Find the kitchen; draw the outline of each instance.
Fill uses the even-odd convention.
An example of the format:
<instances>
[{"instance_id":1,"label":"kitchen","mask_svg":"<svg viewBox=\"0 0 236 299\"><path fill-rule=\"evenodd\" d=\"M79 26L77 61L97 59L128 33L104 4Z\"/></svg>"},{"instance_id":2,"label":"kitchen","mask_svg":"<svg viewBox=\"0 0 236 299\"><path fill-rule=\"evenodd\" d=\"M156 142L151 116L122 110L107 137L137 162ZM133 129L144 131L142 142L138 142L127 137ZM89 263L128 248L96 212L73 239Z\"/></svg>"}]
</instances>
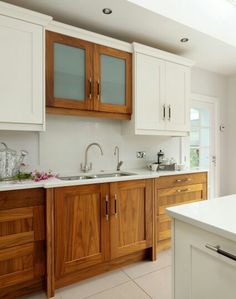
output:
<instances>
[{"instance_id":1,"label":"kitchen","mask_svg":"<svg viewBox=\"0 0 236 299\"><path fill-rule=\"evenodd\" d=\"M0 137L2 157L11 157L18 167L6 174L6 162L1 169L0 195L1 253L0 297L5 298L16 298L23 295L44 297L73 298L109 298L114 293L119 298L171 298L171 264L170 249L176 247L171 242L171 221L164 208L188 202L199 201L235 193L235 186L232 172L234 167L234 113L236 53L234 36L223 34L227 23L216 24L216 29L199 27L206 19L202 18L200 24L188 24L187 20L177 21L178 7L165 11L168 5L160 2L156 8L140 1L96 1L70 1L69 5L63 1L11 1L0 2L2 53L1 89ZM227 17L236 15L236 7L228 0L219 0L219 16ZM19 169L22 175L32 173L32 180L19 180ZM157 171L158 156L166 169ZM25 151L23 164L19 158L21 149ZM191 12L191 5L186 7L186 12ZM170 170L174 164L177 171Z\"/></svg>"}]
</instances>

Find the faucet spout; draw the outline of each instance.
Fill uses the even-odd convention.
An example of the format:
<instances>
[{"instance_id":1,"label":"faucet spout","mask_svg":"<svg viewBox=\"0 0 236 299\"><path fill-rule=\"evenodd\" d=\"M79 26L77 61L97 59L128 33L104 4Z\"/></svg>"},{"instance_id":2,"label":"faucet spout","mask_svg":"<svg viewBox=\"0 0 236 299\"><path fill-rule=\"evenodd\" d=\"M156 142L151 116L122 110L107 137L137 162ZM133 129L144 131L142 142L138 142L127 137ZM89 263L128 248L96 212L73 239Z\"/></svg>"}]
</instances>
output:
<instances>
[{"instance_id":1,"label":"faucet spout","mask_svg":"<svg viewBox=\"0 0 236 299\"><path fill-rule=\"evenodd\" d=\"M84 172L89 172L87 171L92 170L92 164L91 162L89 166L88 163L88 152L91 147L95 146L99 148L101 155L103 155L103 151L99 143L93 143L89 144L86 148L85 153L85 163L83 167L81 163L81 170Z\"/></svg>"},{"instance_id":2,"label":"faucet spout","mask_svg":"<svg viewBox=\"0 0 236 299\"><path fill-rule=\"evenodd\" d=\"M123 161L120 161L119 155L120 153L119 147L117 146L115 146L114 153L114 155L117 155L117 169L115 170L120 171L120 169L123 163Z\"/></svg>"}]
</instances>

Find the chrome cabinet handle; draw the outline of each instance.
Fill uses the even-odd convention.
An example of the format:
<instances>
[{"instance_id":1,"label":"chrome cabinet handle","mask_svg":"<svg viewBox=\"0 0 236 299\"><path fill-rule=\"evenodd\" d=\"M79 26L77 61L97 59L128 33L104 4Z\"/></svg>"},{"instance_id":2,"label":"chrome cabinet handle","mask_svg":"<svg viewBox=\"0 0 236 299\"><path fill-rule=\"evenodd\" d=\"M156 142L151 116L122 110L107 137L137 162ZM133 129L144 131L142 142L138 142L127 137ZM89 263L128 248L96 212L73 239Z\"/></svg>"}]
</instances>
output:
<instances>
[{"instance_id":1,"label":"chrome cabinet handle","mask_svg":"<svg viewBox=\"0 0 236 299\"><path fill-rule=\"evenodd\" d=\"M114 214L116 218L118 216L117 209L117 201L118 197L116 193L114 196Z\"/></svg>"},{"instance_id":2,"label":"chrome cabinet handle","mask_svg":"<svg viewBox=\"0 0 236 299\"><path fill-rule=\"evenodd\" d=\"M171 105L169 105L168 108L169 117L168 118L169 122L171 119Z\"/></svg>"},{"instance_id":3,"label":"chrome cabinet handle","mask_svg":"<svg viewBox=\"0 0 236 299\"><path fill-rule=\"evenodd\" d=\"M163 120L165 120L166 116L166 106L167 105L163 104Z\"/></svg>"},{"instance_id":4,"label":"chrome cabinet handle","mask_svg":"<svg viewBox=\"0 0 236 299\"><path fill-rule=\"evenodd\" d=\"M89 82L89 99L93 98L92 97L92 80L90 77Z\"/></svg>"},{"instance_id":5,"label":"chrome cabinet handle","mask_svg":"<svg viewBox=\"0 0 236 299\"><path fill-rule=\"evenodd\" d=\"M185 188L187 189L179 189L175 191L178 192L178 193L191 191L191 189L189 188Z\"/></svg>"},{"instance_id":6,"label":"chrome cabinet handle","mask_svg":"<svg viewBox=\"0 0 236 299\"><path fill-rule=\"evenodd\" d=\"M109 220L109 197L110 196L106 195L105 200L106 205L106 209L105 214L106 212L105 216L107 221Z\"/></svg>"},{"instance_id":7,"label":"chrome cabinet handle","mask_svg":"<svg viewBox=\"0 0 236 299\"><path fill-rule=\"evenodd\" d=\"M100 82L98 79L97 84L97 98L99 101L100 97Z\"/></svg>"},{"instance_id":8,"label":"chrome cabinet handle","mask_svg":"<svg viewBox=\"0 0 236 299\"><path fill-rule=\"evenodd\" d=\"M178 179L175 181L179 183L180 182L192 181L191 180L193 179L189 178L185 178L187 179Z\"/></svg>"},{"instance_id":9,"label":"chrome cabinet handle","mask_svg":"<svg viewBox=\"0 0 236 299\"><path fill-rule=\"evenodd\" d=\"M215 246L208 244L205 245L206 248L216 252L219 254L220 254L226 257L235 261L236 261L236 255L234 255L221 249L220 246Z\"/></svg>"}]
</instances>

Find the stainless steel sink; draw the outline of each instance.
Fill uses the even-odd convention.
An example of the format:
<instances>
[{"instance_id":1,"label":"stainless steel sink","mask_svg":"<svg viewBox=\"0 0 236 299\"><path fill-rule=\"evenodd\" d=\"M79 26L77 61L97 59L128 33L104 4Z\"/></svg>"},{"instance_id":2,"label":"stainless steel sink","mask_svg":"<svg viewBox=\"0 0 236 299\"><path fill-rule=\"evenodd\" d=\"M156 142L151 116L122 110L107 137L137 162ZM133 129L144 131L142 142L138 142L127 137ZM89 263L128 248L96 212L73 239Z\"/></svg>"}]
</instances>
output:
<instances>
[{"instance_id":1,"label":"stainless steel sink","mask_svg":"<svg viewBox=\"0 0 236 299\"><path fill-rule=\"evenodd\" d=\"M64 177L57 177L61 180L69 181L72 180L83 180L90 179L93 177L85 176L66 176Z\"/></svg>"},{"instance_id":2,"label":"stainless steel sink","mask_svg":"<svg viewBox=\"0 0 236 299\"><path fill-rule=\"evenodd\" d=\"M71 176L69 176L59 177L60 180L70 181L75 180L84 180L100 178L110 178L119 177L135 175L135 173L118 172L120 173L114 172L116 173L102 173L90 175Z\"/></svg>"},{"instance_id":3,"label":"stainless steel sink","mask_svg":"<svg viewBox=\"0 0 236 299\"><path fill-rule=\"evenodd\" d=\"M135 175L135 173L129 173L122 172L118 173L101 173L93 175L92 175L89 177L96 178L100 178L119 177L128 176Z\"/></svg>"}]
</instances>

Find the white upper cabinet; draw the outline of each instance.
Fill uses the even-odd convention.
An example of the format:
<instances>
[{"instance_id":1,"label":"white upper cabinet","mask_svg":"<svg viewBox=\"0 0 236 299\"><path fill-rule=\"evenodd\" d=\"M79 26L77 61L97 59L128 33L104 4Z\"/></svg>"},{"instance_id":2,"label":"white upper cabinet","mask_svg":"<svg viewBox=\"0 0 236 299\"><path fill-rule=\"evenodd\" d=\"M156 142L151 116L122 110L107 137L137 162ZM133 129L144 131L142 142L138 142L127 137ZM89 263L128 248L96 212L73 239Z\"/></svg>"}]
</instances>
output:
<instances>
[{"instance_id":1,"label":"white upper cabinet","mask_svg":"<svg viewBox=\"0 0 236 299\"><path fill-rule=\"evenodd\" d=\"M141 54L136 54L135 61L136 72L135 79L135 99L136 126L137 130L165 130L165 124L163 120L164 90L165 87L164 76L163 77L165 65L163 61L150 56L145 55Z\"/></svg>"},{"instance_id":2,"label":"white upper cabinet","mask_svg":"<svg viewBox=\"0 0 236 299\"><path fill-rule=\"evenodd\" d=\"M134 67L133 74L133 99L134 111L131 122L124 124L123 129L124 133L140 135L156 135L179 136L188 136L190 129L190 104L190 73L193 62L178 56L142 45L134 43L134 48L133 63Z\"/></svg>"},{"instance_id":3,"label":"white upper cabinet","mask_svg":"<svg viewBox=\"0 0 236 299\"><path fill-rule=\"evenodd\" d=\"M5 130L32 130L39 131L44 129L45 116L44 73L44 26L51 18L44 16L40 19L41 15L36 13L26 11L26 10L0 2L0 38L1 42L0 51L0 108L0 129Z\"/></svg>"}]
</instances>

